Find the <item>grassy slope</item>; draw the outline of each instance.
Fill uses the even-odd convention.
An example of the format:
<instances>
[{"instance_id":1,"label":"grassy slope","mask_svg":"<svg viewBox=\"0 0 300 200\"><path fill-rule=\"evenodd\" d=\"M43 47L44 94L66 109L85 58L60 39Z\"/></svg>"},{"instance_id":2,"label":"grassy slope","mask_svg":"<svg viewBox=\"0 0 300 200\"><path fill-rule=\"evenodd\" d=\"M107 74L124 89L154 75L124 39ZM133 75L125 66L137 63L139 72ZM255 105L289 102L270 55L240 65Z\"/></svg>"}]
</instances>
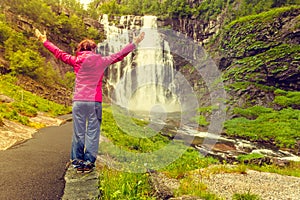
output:
<instances>
[{"instance_id":1,"label":"grassy slope","mask_svg":"<svg viewBox=\"0 0 300 200\"><path fill-rule=\"evenodd\" d=\"M36 127L43 126L40 124L36 124L29 122L29 118L36 116L38 112L43 112L47 113L51 116L56 116L65 114L71 112L71 108L49 101L22 89L21 87L15 85L16 78L8 75L0 75L0 94L10 97L13 101L9 103L0 103L0 120L4 118L9 120L16 121L25 125Z\"/></svg>"},{"instance_id":2,"label":"grassy slope","mask_svg":"<svg viewBox=\"0 0 300 200\"><path fill-rule=\"evenodd\" d=\"M300 54L300 45L293 42L287 35L292 35L299 27L299 6L292 6L275 9L256 15L247 16L234 21L226 26L219 36L219 48L221 53L230 61L224 72L223 78L226 83L226 88L231 97L228 103L232 109L230 114L235 117L225 123L225 131L228 135L244 137L253 140L265 140L273 142L275 146L297 148L297 143L300 139L300 113L299 109L300 101L300 91L295 91L295 77L299 76Z\"/></svg>"}]
</instances>

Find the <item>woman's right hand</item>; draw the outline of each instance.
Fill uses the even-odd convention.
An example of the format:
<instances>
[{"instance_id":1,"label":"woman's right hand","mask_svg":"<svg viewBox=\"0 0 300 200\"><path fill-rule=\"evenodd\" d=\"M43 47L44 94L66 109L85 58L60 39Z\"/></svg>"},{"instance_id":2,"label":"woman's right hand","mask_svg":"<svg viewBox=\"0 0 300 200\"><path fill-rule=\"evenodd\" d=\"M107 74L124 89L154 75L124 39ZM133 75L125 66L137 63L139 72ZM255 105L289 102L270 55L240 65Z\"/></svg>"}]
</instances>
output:
<instances>
[{"instance_id":1,"label":"woman's right hand","mask_svg":"<svg viewBox=\"0 0 300 200\"><path fill-rule=\"evenodd\" d=\"M44 43L47 39L46 32L45 30L43 35L38 29L35 29L35 35L38 39L40 41Z\"/></svg>"}]
</instances>

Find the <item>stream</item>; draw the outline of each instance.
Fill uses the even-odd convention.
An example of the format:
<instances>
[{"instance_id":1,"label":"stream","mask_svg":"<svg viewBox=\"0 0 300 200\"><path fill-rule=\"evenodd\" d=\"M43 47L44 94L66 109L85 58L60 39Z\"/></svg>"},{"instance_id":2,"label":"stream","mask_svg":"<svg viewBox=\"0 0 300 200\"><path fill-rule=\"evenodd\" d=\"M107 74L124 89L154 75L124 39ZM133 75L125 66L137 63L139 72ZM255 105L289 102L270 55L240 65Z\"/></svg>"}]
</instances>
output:
<instances>
[{"instance_id":1,"label":"stream","mask_svg":"<svg viewBox=\"0 0 300 200\"><path fill-rule=\"evenodd\" d=\"M199 153L205 156L211 156L218 159L219 161L229 163L235 163L240 162L238 158L239 156L251 154L262 155L254 159L244 161L244 163L251 163L260 165L267 164L274 164L280 166L286 166L292 161L300 162L300 152L295 149L281 149L267 141L251 141L240 138L230 137L224 134L215 134L201 131L196 127L192 127L187 124L181 126L180 121L180 113L169 113L162 120L159 116L163 114L154 115L153 113L149 114L140 112L134 116L144 120L150 120L150 127L157 131L160 129L160 133L172 139L177 139L190 142L186 144L191 146L199 151Z\"/></svg>"},{"instance_id":2,"label":"stream","mask_svg":"<svg viewBox=\"0 0 300 200\"><path fill-rule=\"evenodd\" d=\"M161 34L162 30L158 30L157 17L153 16L121 16L118 26L111 22L108 15L104 15L99 18L100 23L103 24L106 35L106 41L99 44L97 51L103 55L118 51L131 40L132 34L135 29L146 33L144 40L140 43L134 56L128 56L121 62L110 66L107 71L107 77L106 84L107 94L111 99L114 105L131 110L130 117L139 118L149 122L148 127L159 133L160 133L172 139L184 140L186 144L191 146L198 150L202 155L212 156L224 162L231 163L239 162L238 158L242 155L253 154L258 157L248 162L255 162L255 164L267 164L286 165L291 161L300 161L299 153L299 149L280 149L276 147L268 141L249 141L245 139L230 137L223 134L222 125L225 119L225 106L222 100L226 99L224 87L219 80L220 73L217 67L201 47L195 44L195 42L181 37L172 37L175 33ZM211 121L207 132L199 129L199 125L191 119L197 117L196 111L199 106L197 95L193 88L182 74L175 69L173 54L179 54L193 65L200 75L193 79L198 79L203 78L210 93L210 105L218 109L211 116ZM175 46L178 42L179 46ZM183 48L188 47L192 49Z\"/></svg>"}]
</instances>

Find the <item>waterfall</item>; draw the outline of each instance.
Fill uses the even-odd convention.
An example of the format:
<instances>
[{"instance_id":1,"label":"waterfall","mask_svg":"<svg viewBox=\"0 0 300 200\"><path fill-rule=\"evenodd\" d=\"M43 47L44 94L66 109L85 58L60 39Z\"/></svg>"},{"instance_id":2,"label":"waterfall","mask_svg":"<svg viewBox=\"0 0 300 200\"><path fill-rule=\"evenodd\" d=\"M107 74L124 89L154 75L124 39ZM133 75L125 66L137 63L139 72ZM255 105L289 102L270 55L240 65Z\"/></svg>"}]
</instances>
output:
<instances>
[{"instance_id":1,"label":"waterfall","mask_svg":"<svg viewBox=\"0 0 300 200\"><path fill-rule=\"evenodd\" d=\"M180 106L177 98L174 94L175 89L174 80L173 58L170 52L169 44L161 38L157 28L157 20L155 16L141 16L142 24L138 31L145 32L145 37L136 50L125 58L122 62L112 65L107 70L107 81L106 85L108 89L108 95L112 98L114 103L122 107L135 111L173 112L180 111ZM110 25L108 19L107 15L103 15L101 22L104 26L107 39L102 43L98 45L98 52L105 55L118 51L132 40L132 34L137 30L129 30L133 27L135 27L136 19L134 16L125 16L121 17L120 22L121 28L114 25Z\"/></svg>"}]
</instances>

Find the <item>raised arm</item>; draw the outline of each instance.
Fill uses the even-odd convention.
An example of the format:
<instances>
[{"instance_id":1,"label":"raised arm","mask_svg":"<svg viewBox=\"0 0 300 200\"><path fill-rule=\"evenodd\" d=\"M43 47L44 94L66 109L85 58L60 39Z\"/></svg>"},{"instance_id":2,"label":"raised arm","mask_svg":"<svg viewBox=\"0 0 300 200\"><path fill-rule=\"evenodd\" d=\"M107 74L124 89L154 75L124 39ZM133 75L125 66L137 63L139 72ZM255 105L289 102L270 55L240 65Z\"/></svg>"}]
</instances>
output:
<instances>
[{"instance_id":1,"label":"raised arm","mask_svg":"<svg viewBox=\"0 0 300 200\"><path fill-rule=\"evenodd\" d=\"M136 46L137 45L144 39L145 33L146 32L144 32L140 33L137 37L134 37L133 42Z\"/></svg>"},{"instance_id":2,"label":"raised arm","mask_svg":"<svg viewBox=\"0 0 300 200\"><path fill-rule=\"evenodd\" d=\"M108 58L110 63L108 64L113 64L122 60L131 52L135 49L140 42L144 39L145 33L143 32L136 37L134 37L133 42L133 43L126 45L122 50L117 53L115 53L109 56Z\"/></svg>"},{"instance_id":3,"label":"raised arm","mask_svg":"<svg viewBox=\"0 0 300 200\"><path fill-rule=\"evenodd\" d=\"M63 62L72 66L74 66L75 65L76 57L63 51L60 49L55 45L49 41L47 39L46 32L45 30L43 35L38 29L35 29L35 34L38 40L42 42L45 47L58 59L63 61Z\"/></svg>"}]
</instances>

